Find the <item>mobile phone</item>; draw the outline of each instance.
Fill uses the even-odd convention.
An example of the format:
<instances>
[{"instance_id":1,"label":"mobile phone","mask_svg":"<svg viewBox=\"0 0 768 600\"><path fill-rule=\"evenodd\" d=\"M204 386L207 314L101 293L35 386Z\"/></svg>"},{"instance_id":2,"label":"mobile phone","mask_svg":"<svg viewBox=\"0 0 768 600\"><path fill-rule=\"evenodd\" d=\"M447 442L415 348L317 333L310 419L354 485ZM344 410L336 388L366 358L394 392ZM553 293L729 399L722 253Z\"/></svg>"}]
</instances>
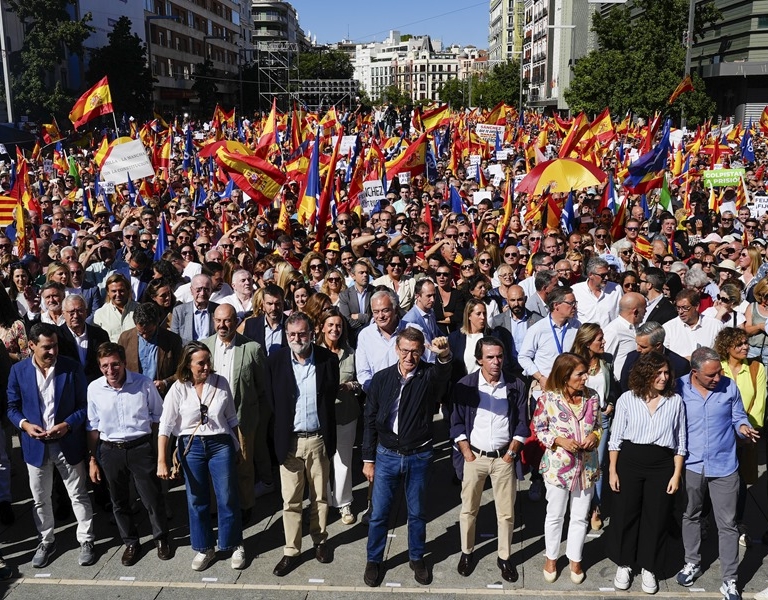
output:
<instances>
[{"instance_id":1,"label":"mobile phone","mask_svg":"<svg viewBox=\"0 0 768 600\"><path fill-rule=\"evenodd\" d=\"M493 218L496 218L500 217L501 213L502 212L498 209L493 209L495 210L490 211Z\"/></svg>"}]
</instances>

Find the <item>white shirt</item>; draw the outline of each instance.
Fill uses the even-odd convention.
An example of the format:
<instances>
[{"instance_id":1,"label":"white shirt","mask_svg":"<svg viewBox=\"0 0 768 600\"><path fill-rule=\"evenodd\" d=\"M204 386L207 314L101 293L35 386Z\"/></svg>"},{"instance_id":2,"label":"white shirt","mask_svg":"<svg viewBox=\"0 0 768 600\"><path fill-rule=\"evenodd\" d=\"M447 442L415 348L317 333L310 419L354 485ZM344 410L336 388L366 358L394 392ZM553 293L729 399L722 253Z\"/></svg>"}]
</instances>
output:
<instances>
[{"instance_id":1,"label":"white shirt","mask_svg":"<svg viewBox=\"0 0 768 600\"><path fill-rule=\"evenodd\" d=\"M33 358L32 363L35 369L36 377L36 381L41 409L42 423L46 430L50 430L55 424L55 387L54 383L55 365L55 361L48 369L45 375Z\"/></svg>"},{"instance_id":2,"label":"white shirt","mask_svg":"<svg viewBox=\"0 0 768 600\"><path fill-rule=\"evenodd\" d=\"M495 385L487 382L481 371L478 383L479 403L469 440L471 445L483 451L490 452L505 448L509 443L509 420L507 414L509 407L509 402L507 397L506 384L503 375Z\"/></svg>"},{"instance_id":3,"label":"white shirt","mask_svg":"<svg viewBox=\"0 0 768 600\"><path fill-rule=\"evenodd\" d=\"M235 349L233 342L234 339L225 345L216 335L214 358L214 371L226 379L232 390L233 380L233 369Z\"/></svg>"},{"instance_id":4,"label":"white shirt","mask_svg":"<svg viewBox=\"0 0 768 600\"><path fill-rule=\"evenodd\" d=\"M721 321L704 316L700 316L698 322L692 327L685 324L678 316L663 325L666 335L664 346L679 355L689 359L693 351L700 347L713 347L714 341L717 335L725 326Z\"/></svg>"},{"instance_id":5,"label":"white shirt","mask_svg":"<svg viewBox=\"0 0 768 600\"><path fill-rule=\"evenodd\" d=\"M78 335L68 327L67 327L74 338L78 352L79 357L81 364L85 365L88 347L87 326L82 335Z\"/></svg>"},{"instance_id":6,"label":"white shirt","mask_svg":"<svg viewBox=\"0 0 768 600\"><path fill-rule=\"evenodd\" d=\"M220 300L220 304L230 304L235 308L239 322L242 322L245 316L252 312L252 297L242 301L239 299L236 293L226 296Z\"/></svg>"},{"instance_id":7,"label":"white shirt","mask_svg":"<svg viewBox=\"0 0 768 600\"><path fill-rule=\"evenodd\" d=\"M100 431L100 439L115 442L125 442L138 439L152 433L152 424L159 422L163 407L163 402L152 380L142 374L126 371L126 379L121 388L115 389L108 384L104 376L94 381L88 386L88 418L87 431Z\"/></svg>"},{"instance_id":8,"label":"white shirt","mask_svg":"<svg viewBox=\"0 0 768 600\"><path fill-rule=\"evenodd\" d=\"M619 316L619 302L623 294L621 287L612 282L607 282L604 288L597 297L590 289L586 281L572 285L572 290L578 305L577 317L581 323L592 322L604 327Z\"/></svg>"},{"instance_id":9,"label":"white shirt","mask_svg":"<svg viewBox=\"0 0 768 600\"><path fill-rule=\"evenodd\" d=\"M644 317L642 322L643 324L648 321L649 316L656 307L662 298L664 297L663 294L659 294L656 298L650 301L647 301L646 310Z\"/></svg>"},{"instance_id":10,"label":"white shirt","mask_svg":"<svg viewBox=\"0 0 768 600\"><path fill-rule=\"evenodd\" d=\"M613 362L614 373L621 374L627 355L636 349L636 340L635 327L624 318L620 316L606 326L602 328L605 342L605 352L611 355Z\"/></svg>"},{"instance_id":11,"label":"white shirt","mask_svg":"<svg viewBox=\"0 0 768 600\"><path fill-rule=\"evenodd\" d=\"M464 362L468 374L473 373L480 368L475 357L475 349L478 341L483 337L484 333L477 333L475 334L466 334L466 345L464 355L462 358ZM491 449L495 451L495 448Z\"/></svg>"},{"instance_id":12,"label":"white shirt","mask_svg":"<svg viewBox=\"0 0 768 600\"><path fill-rule=\"evenodd\" d=\"M93 319L94 323L106 331L109 336L111 342L117 343L120 335L123 332L136 326L133 320L133 312L138 304L130 300L121 313L111 302L106 303L94 312Z\"/></svg>"},{"instance_id":13,"label":"white shirt","mask_svg":"<svg viewBox=\"0 0 768 600\"><path fill-rule=\"evenodd\" d=\"M51 317L49 312L47 310L41 313L41 322L44 323L56 325L56 326L64 324L65 322L63 315L60 315L55 322Z\"/></svg>"},{"instance_id":14,"label":"white shirt","mask_svg":"<svg viewBox=\"0 0 768 600\"><path fill-rule=\"evenodd\" d=\"M191 279L202 272L202 264L195 262L191 262L186 265L183 271L183 276Z\"/></svg>"}]
</instances>

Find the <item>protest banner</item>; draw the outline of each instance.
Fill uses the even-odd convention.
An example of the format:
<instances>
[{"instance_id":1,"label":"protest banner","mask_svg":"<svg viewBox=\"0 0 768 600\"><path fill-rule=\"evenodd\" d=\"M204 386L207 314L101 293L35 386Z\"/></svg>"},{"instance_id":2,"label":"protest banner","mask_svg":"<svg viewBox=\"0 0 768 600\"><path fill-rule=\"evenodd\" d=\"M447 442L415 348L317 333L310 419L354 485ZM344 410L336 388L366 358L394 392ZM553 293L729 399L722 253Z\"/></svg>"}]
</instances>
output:
<instances>
[{"instance_id":1,"label":"protest banner","mask_svg":"<svg viewBox=\"0 0 768 600\"><path fill-rule=\"evenodd\" d=\"M482 139L489 142L494 142L498 133L500 139L504 140L504 135L505 125L477 124L475 130L476 135Z\"/></svg>"},{"instance_id":2,"label":"protest banner","mask_svg":"<svg viewBox=\"0 0 768 600\"><path fill-rule=\"evenodd\" d=\"M384 199L385 195L383 187L380 181L363 181L363 187L365 196L364 200L360 203L363 211L366 215L370 215L377 202Z\"/></svg>"},{"instance_id":3,"label":"protest banner","mask_svg":"<svg viewBox=\"0 0 768 600\"><path fill-rule=\"evenodd\" d=\"M702 171L702 179L705 186L719 187L728 186L735 186L740 185L741 179L745 173L745 168L733 168L731 169L722 169L706 170Z\"/></svg>"},{"instance_id":4,"label":"protest banner","mask_svg":"<svg viewBox=\"0 0 768 600\"><path fill-rule=\"evenodd\" d=\"M132 141L112 146L108 152L101 169L101 179L119 184L127 183L129 175L133 182L144 177L152 177L156 174L154 169L141 140L132 140Z\"/></svg>"}]
</instances>

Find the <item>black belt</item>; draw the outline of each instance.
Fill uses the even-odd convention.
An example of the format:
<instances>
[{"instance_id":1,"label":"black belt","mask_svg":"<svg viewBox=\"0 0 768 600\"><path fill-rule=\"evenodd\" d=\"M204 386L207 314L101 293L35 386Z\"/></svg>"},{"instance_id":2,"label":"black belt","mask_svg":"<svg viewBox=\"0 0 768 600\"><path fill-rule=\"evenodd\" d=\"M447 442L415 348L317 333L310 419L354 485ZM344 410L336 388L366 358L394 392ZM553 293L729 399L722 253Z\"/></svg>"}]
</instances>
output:
<instances>
[{"instance_id":1,"label":"black belt","mask_svg":"<svg viewBox=\"0 0 768 600\"><path fill-rule=\"evenodd\" d=\"M323 433L319 430L316 431L312 431L310 432L304 431L298 432L294 432L294 435L299 438L308 438L321 437Z\"/></svg>"},{"instance_id":2,"label":"black belt","mask_svg":"<svg viewBox=\"0 0 768 600\"><path fill-rule=\"evenodd\" d=\"M481 456L484 456L490 458L502 458L506 453L509 447L502 448L498 450L492 451L487 451L481 450L477 448L470 444L470 449Z\"/></svg>"},{"instance_id":3,"label":"black belt","mask_svg":"<svg viewBox=\"0 0 768 600\"><path fill-rule=\"evenodd\" d=\"M385 448L390 451L403 456L409 456L428 450L433 449L429 443L415 448L407 449L403 449Z\"/></svg>"},{"instance_id":4,"label":"black belt","mask_svg":"<svg viewBox=\"0 0 768 600\"><path fill-rule=\"evenodd\" d=\"M106 440L102 440L101 443L107 447L112 448L124 450L131 449L150 442L151 440L151 435L147 435L134 440L123 442L115 442Z\"/></svg>"}]
</instances>

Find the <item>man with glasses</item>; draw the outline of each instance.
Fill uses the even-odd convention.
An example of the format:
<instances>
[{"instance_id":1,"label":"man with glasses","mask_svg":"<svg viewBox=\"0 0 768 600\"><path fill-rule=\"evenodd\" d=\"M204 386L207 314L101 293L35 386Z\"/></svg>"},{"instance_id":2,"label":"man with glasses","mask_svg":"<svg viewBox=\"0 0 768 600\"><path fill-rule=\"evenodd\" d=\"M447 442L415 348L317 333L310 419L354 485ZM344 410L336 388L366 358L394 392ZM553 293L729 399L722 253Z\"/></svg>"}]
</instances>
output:
<instances>
[{"instance_id":1,"label":"man with glasses","mask_svg":"<svg viewBox=\"0 0 768 600\"><path fill-rule=\"evenodd\" d=\"M619 302L623 293L621 288L618 284L608 281L608 277L610 269L608 262L602 258L594 257L587 262L586 269L587 280L573 285L573 292L578 303L578 319L583 323L596 323L603 327L607 326L612 320L616 319L619 313Z\"/></svg>"},{"instance_id":2,"label":"man with glasses","mask_svg":"<svg viewBox=\"0 0 768 600\"><path fill-rule=\"evenodd\" d=\"M643 273L639 275L639 291L645 298L647 302L645 316L642 322L655 322L662 325L671 320L677 317L677 312L673 304L663 295L663 288L666 278L663 270L653 267L647 267Z\"/></svg>"},{"instance_id":3,"label":"man with glasses","mask_svg":"<svg viewBox=\"0 0 768 600\"><path fill-rule=\"evenodd\" d=\"M150 257L147 251L142 248L139 243L140 231L139 227L133 225L129 225L123 229L123 246L117 251L116 260L119 261L128 262L132 256L138 253L143 253Z\"/></svg>"},{"instance_id":4,"label":"man with glasses","mask_svg":"<svg viewBox=\"0 0 768 600\"><path fill-rule=\"evenodd\" d=\"M458 226L457 237L458 245L457 247L459 252L464 260L473 260L477 251L472 244L472 234L470 226L464 223Z\"/></svg>"},{"instance_id":5,"label":"man with glasses","mask_svg":"<svg viewBox=\"0 0 768 600\"><path fill-rule=\"evenodd\" d=\"M636 244L640 229L641 223L637 219L631 218L626 221L624 229L625 237L626 240L631 242L633 245Z\"/></svg>"},{"instance_id":6,"label":"man with glasses","mask_svg":"<svg viewBox=\"0 0 768 600\"><path fill-rule=\"evenodd\" d=\"M63 303L63 311L64 323L58 326L59 354L75 360L83 366L88 384L101 376L97 356L97 349L103 343L109 342L109 338L106 332L98 326L87 324L87 303L81 295L73 294L66 297Z\"/></svg>"},{"instance_id":7,"label":"man with glasses","mask_svg":"<svg viewBox=\"0 0 768 600\"><path fill-rule=\"evenodd\" d=\"M81 263L75 261L71 261L65 264L69 271L71 279L71 287L66 289L66 296L79 295L84 299L86 307L86 317L90 317L93 313L101 307L103 303L100 291L96 286L84 280L85 271Z\"/></svg>"},{"instance_id":8,"label":"man with glasses","mask_svg":"<svg viewBox=\"0 0 768 600\"><path fill-rule=\"evenodd\" d=\"M727 235L731 235L735 232L734 221L734 217L733 213L729 211L726 211L721 214L720 223L717 232L721 237L725 237Z\"/></svg>"},{"instance_id":9,"label":"man with glasses","mask_svg":"<svg viewBox=\"0 0 768 600\"><path fill-rule=\"evenodd\" d=\"M173 310L171 324L171 331L179 335L183 344L207 338L215 333L213 314L219 305L210 301L212 290L212 281L208 275L199 274L193 277L190 284L190 290L192 301L175 306Z\"/></svg>"},{"instance_id":10,"label":"man with glasses","mask_svg":"<svg viewBox=\"0 0 768 600\"><path fill-rule=\"evenodd\" d=\"M697 289L685 288L676 295L675 306L678 316L663 325L666 334L665 347L689 360L693 352L698 348L705 347L712 348L717 334L724 328L724 324L716 319L699 315L699 308L701 297Z\"/></svg>"},{"instance_id":11,"label":"man with glasses","mask_svg":"<svg viewBox=\"0 0 768 600\"><path fill-rule=\"evenodd\" d=\"M341 240L340 244L342 247L351 244L351 236L350 236L353 225L353 223L351 215L347 213L342 213L337 216L336 227Z\"/></svg>"},{"instance_id":12,"label":"man with glasses","mask_svg":"<svg viewBox=\"0 0 768 600\"><path fill-rule=\"evenodd\" d=\"M531 259L531 262L533 269L532 275L522 280L520 284L528 298L532 297L536 293L535 282L535 275L539 272L553 269L555 262L551 256L543 251L539 251L534 253Z\"/></svg>"}]
</instances>

